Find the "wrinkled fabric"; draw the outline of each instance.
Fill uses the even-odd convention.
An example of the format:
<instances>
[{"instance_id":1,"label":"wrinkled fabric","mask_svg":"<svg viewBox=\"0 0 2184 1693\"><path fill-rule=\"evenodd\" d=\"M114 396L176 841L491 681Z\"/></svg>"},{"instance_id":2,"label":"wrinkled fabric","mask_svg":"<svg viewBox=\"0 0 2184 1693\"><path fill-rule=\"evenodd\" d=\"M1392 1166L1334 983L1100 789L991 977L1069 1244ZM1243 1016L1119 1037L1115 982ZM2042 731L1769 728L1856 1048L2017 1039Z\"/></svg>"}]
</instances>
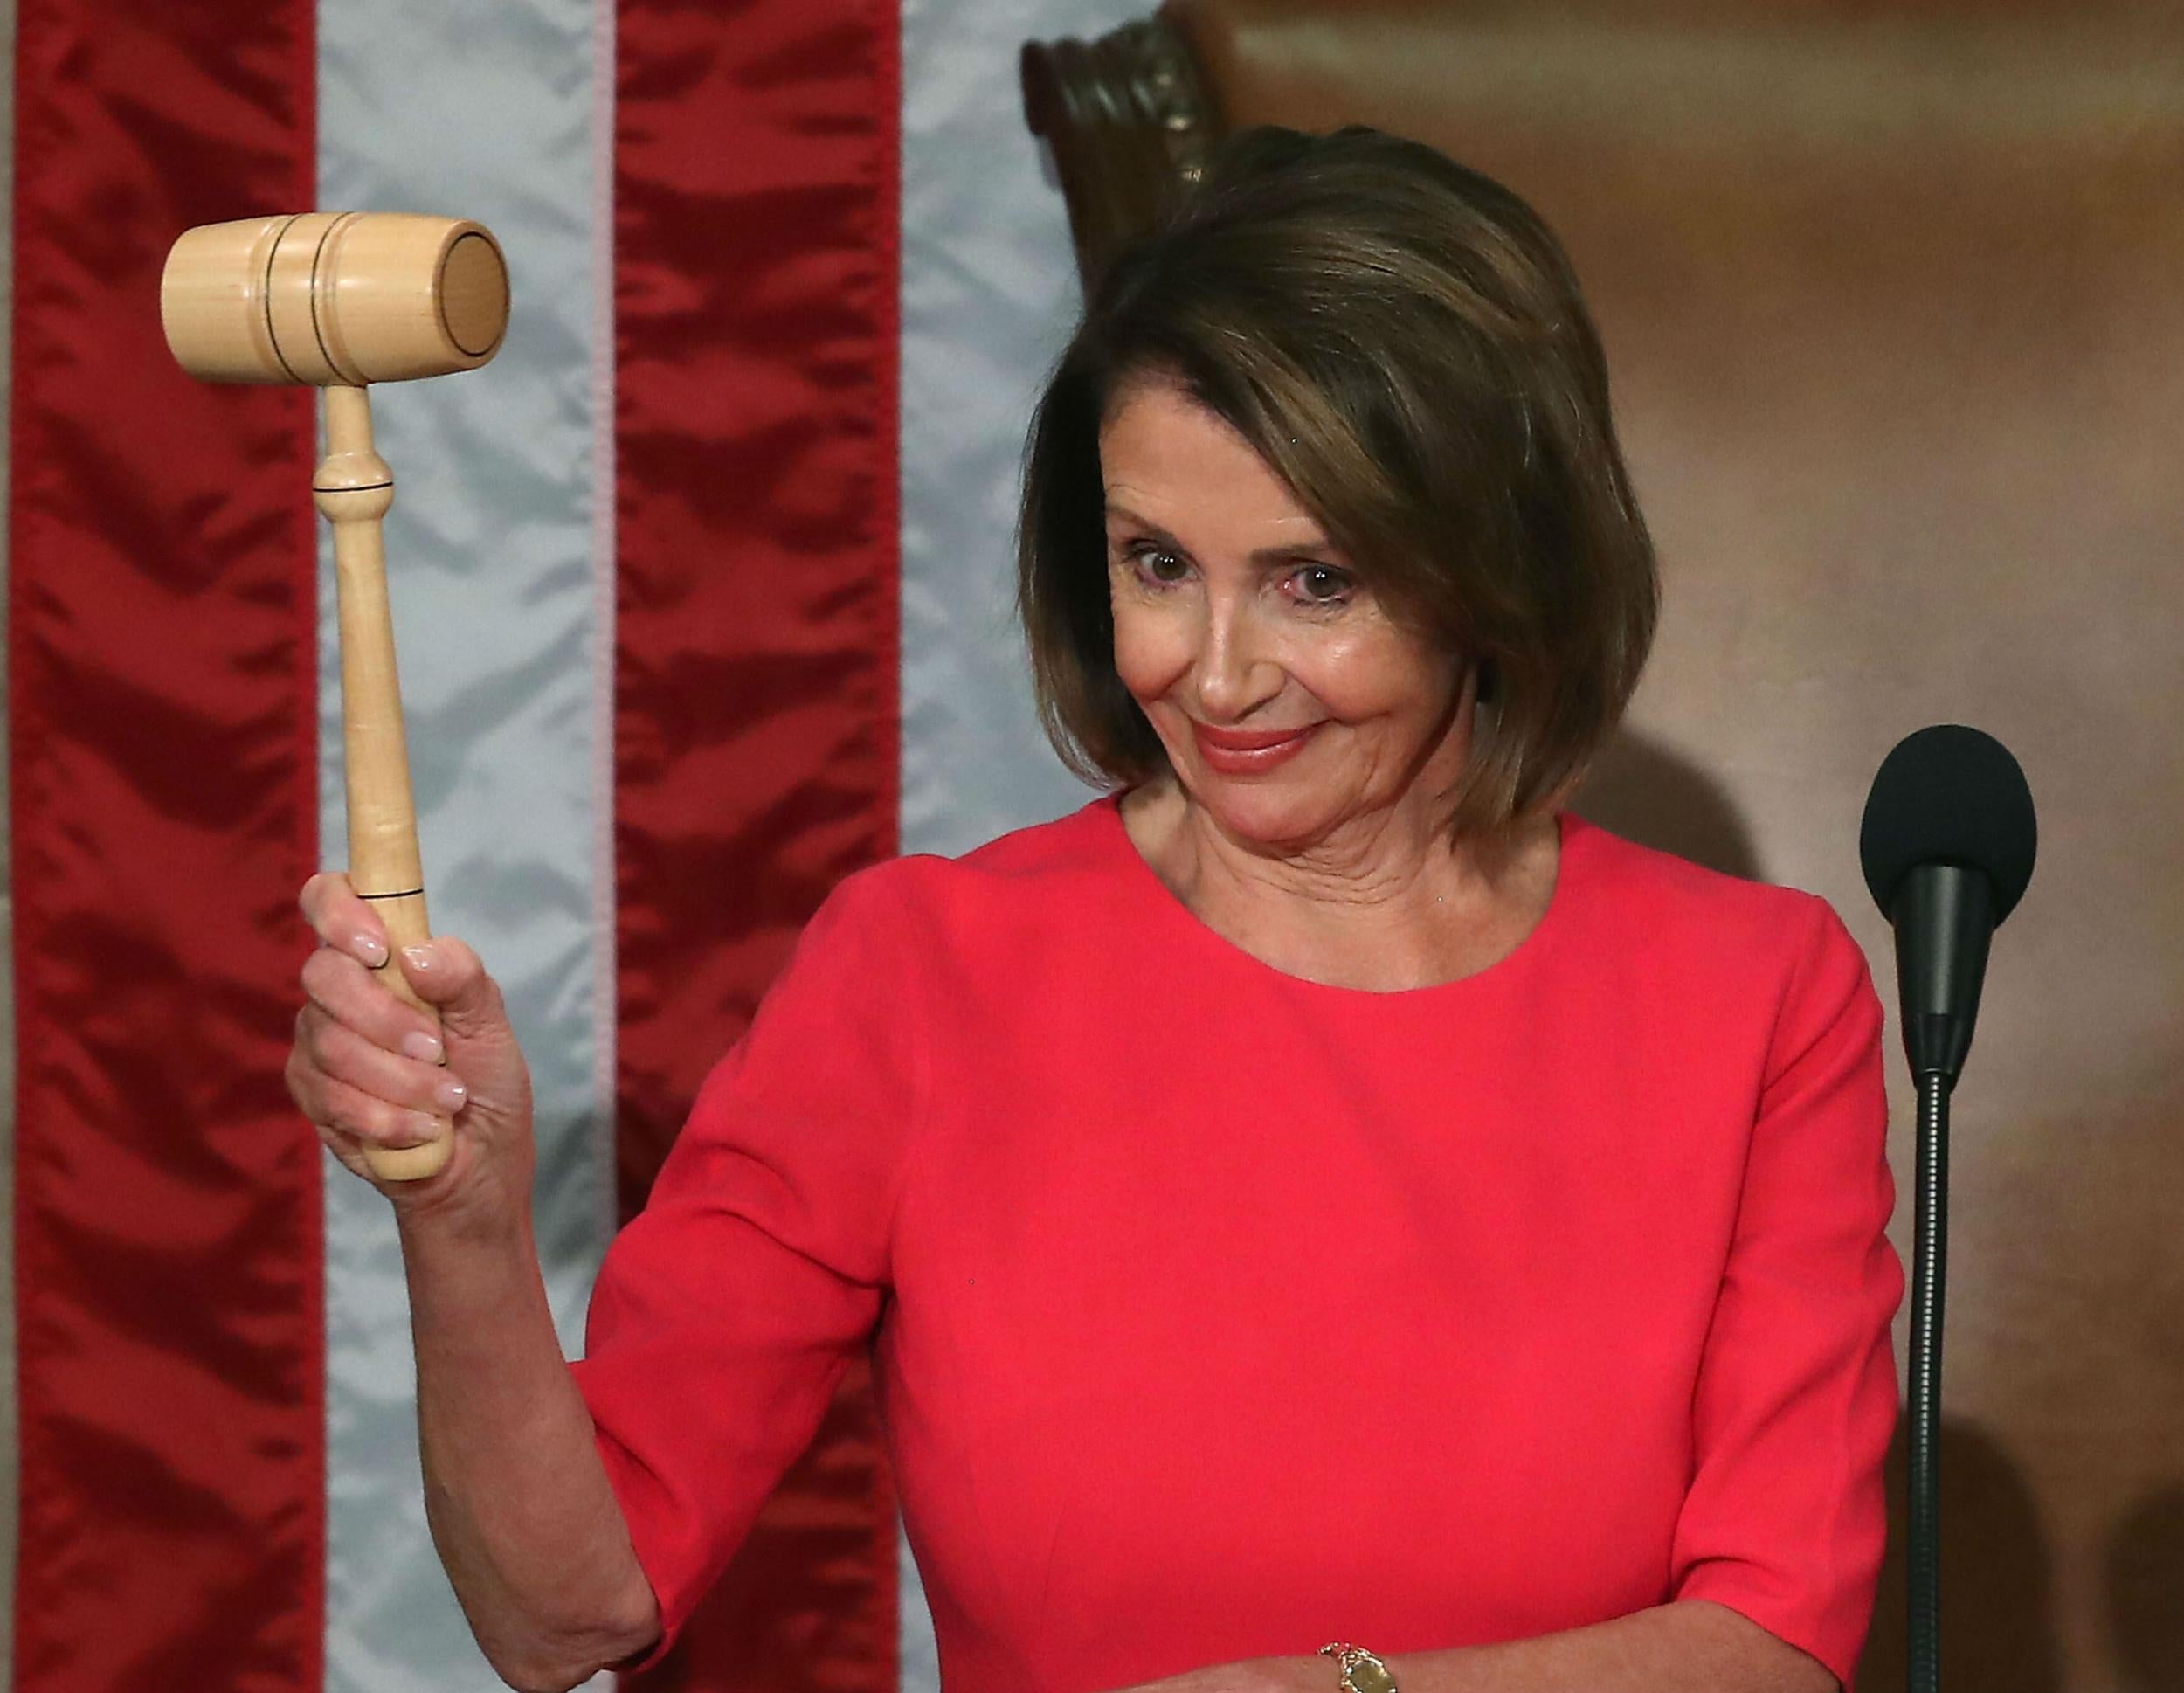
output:
<instances>
[{"instance_id":1,"label":"wrinkled fabric","mask_svg":"<svg viewBox=\"0 0 2184 1693\"><path fill-rule=\"evenodd\" d=\"M315 857L310 397L292 388L217 388L186 377L164 346L156 301L168 245L186 226L311 204L311 7L296 0L209 6L27 0L19 14L17 227L10 653L20 1067L16 1102L21 1546L13 1666L17 1693L196 1687L276 1693L316 1686L321 1650L320 1146L297 1121L280 1080L306 938L294 900Z\"/></svg>"},{"instance_id":2,"label":"wrinkled fabric","mask_svg":"<svg viewBox=\"0 0 2184 1693\"><path fill-rule=\"evenodd\" d=\"M805 921L838 879L895 851L897 765L896 231L896 36L893 10L759 0L731 10L625 5L620 13L615 169L619 577L615 719L620 1186L626 1210L639 1204L710 1063L734 1041ZM868 1395L848 1379L827 1425L649 1687L891 1690L895 1684L895 1527Z\"/></svg>"},{"instance_id":3,"label":"wrinkled fabric","mask_svg":"<svg viewBox=\"0 0 2184 1693\"><path fill-rule=\"evenodd\" d=\"M472 944L500 983L533 1075L538 1155L533 1219L549 1298L567 1349L575 1351L588 1291L612 1229L612 873L605 823L612 804L608 708L612 624L611 353L604 316L611 254L598 174L612 111L598 82L612 72L609 0L450 0L428 7L323 6L318 36L320 202L332 207L412 208L476 218L501 245L511 275L511 321L500 353L475 372L374 389L377 442L397 480L385 544L432 927ZM327 1165L327 1693L429 1687L435 1693L495 1693L505 1685L480 1653L432 1547L420 1506L415 1378L405 1286L392 1213L383 1197L330 1160ZM327 864L345 860L340 702L329 547L321 536L321 796Z\"/></svg>"},{"instance_id":4,"label":"wrinkled fabric","mask_svg":"<svg viewBox=\"0 0 2184 1693\"><path fill-rule=\"evenodd\" d=\"M1020 463L1033 404L1082 308L1066 211L1038 142L1024 126L1016 50L1025 40L1097 36L1151 10L1142 0L907 0L902 11L906 70L902 122L902 840L906 850L961 853L1016 826L1055 817L1082 803L1087 791L1054 756L1036 721L1024 639L1014 616L1013 530Z\"/></svg>"}]
</instances>

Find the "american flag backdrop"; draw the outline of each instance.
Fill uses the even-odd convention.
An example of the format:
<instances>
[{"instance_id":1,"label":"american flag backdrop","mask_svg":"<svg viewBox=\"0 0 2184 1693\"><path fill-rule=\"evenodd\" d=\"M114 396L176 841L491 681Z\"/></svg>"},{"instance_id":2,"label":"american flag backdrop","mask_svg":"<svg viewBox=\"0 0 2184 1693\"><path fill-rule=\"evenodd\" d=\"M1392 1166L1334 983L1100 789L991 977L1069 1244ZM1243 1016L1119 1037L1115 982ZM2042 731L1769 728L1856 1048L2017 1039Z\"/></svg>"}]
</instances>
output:
<instances>
[{"instance_id":1,"label":"american flag backdrop","mask_svg":"<svg viewBox=\"0 0 2184 1693\"><path fill-rule=\"evenodd\" d=\"M473 942L505 986L538 1087L540 1254L570 1350L606 1240L638 1205L705 1069L739 1033L805 918L840 876L895 851L957 851L1085 798L1039 739L1009 606L1009 529L1024 421L1076 301L1062 207L1018 115L1014 56L1026 37L1098 32L1150 8L1122 0L22 0L16 21L7 655L14 1060L12 1685L17 1693L451 1693L499 1686L469 1636L425 1534L403 1281L387 1205L325 1157L280 1082L308 938L294 896L344 840L328 561L309 496L314 394L193 383L162 344L156 294L166 247L190 225L307 208L415 210L483 221L508 255L515 306L504 350L481 371L377 391L378 439L398 483L387 545L433 923ZM930 1632L858 1373L673 1662L647 1686L876 1693L937 1687Z\"/></svg>"}]
</instances>

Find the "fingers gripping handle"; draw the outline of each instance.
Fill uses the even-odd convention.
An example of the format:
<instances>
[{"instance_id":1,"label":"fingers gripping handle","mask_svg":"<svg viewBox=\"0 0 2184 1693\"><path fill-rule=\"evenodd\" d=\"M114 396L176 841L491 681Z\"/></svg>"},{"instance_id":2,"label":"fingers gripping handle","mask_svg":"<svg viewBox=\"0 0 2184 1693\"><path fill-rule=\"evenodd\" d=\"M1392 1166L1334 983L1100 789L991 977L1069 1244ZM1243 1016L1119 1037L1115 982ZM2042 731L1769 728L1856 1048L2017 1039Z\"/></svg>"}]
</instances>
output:
<instances>
[{"instance_id":1,"label":"fingers gripping handle","mask_svg":"<svg viewBox=\"0 0 2184 1693\"><path fill-rule=\"evenodd\" d=\"M440 1019L438 1009L424 1002L411 987L397 956L402 948L419 944L431 938L425 897L421 889L408 893L364 894L382 919L390 943L390 957L376 972L390 993L418 1010L438 1028ZM446 1163L453 1149L453 1123L448 1118L435 1116L433 1138L409 1148L366 1147L366 1164L380 1179L397 1181L422 1179L437 1173Z\"/></svg>"},{"instance_id":2,"label":"fingers gripping handle","mask_svg":"<svg viewBox=\"0 0 2184 1693\"><path fill-rule=\"evenodd\" d=\"M341 655L350 881L356 892L374 904L395 950L430 938L384 570L382 519L392 503L392 473L373 446L367 390L358 386L325 389L328 453L314 477L314 501L333 527ZM444 1168L453 1150L453 1124L437 1117L433 1138L410 1148L366 1147L366 1164L383 1180L421 1180ZM389 990L439 1024L439 1012L417 997L392 955L378 974Z\"/></svg>"}]
</instances>

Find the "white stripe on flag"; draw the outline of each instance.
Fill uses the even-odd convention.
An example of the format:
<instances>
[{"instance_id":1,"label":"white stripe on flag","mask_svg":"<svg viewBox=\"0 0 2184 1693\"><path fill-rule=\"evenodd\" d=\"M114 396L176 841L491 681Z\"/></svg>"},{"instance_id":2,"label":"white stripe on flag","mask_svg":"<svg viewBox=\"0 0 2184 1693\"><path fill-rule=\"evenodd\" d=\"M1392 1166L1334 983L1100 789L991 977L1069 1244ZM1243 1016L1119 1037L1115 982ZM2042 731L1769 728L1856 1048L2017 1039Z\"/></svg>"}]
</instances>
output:
<instances>
[{"instance_id":1,"label":"white stripe on flag","mask_svg":"<svg viewBox=\"0 0 2184 1693\"><path fill-rule=\"evenodd\" d=\"M614 206L617 0L590 0L591 134L590 245L591 456L587 480L591 522L591 1171L571 1192L572 1214L581 1208L583 1187L589 1182L593 1206L591 1239L576 1249L587 1303L598 1262L618 1227L617 1149L618 886L615 873L615 678L618 536L613 210ZM580 1353L583 1314L555 1300L566 1354Z\"/></svg>"},{"instance_id":2,"label":"white stripe on flag","mask_svg":"<svg viewBox=\"0 0 2184 1693\"><path fill-rule=\"evenodd\" d=\"M1063 204L1022 121L1015 48L1026 38L1099 34L1148 10L1137 0L904 0L902 444L902 850L957 853L1014 827L1064 814L1090 797L1048 750L1033 712L1023 642L1013 618L1013 533L1019 459L1031 404L1081 305Z\"/></svg>"},{"instance_id":3,"label":"white stripe on flag","mask_svg":"<svg viewBox=\"0 0 2184 1693\"><path fill-rule=\"evenodd\" d=\"M514 313L503 352L484 370L375 394L380 441L397 480L387 542L428 888L435 928L470 940L502 985L533 1071L538 1109L538 1244L564 1346L575 1346L612 1206L600 1095L612 1072L612 885L602 861L609 687L599 673L611 660L611 508L601 299L609 284L599 172L610 99L600 45L613 27L607 0L444 0L439 5L321 5L319 16L320 204L476 217L499 237L510 265ZM470 1635L430 1543L421 1505L407 1304L389 1206L373 1192L329 1163L327 1194L328 1519L326 1686L330 1693L500 1689ZM321 812L327 860L344 857L331 623L323 634Z\"/></svg>"}]
</instances>

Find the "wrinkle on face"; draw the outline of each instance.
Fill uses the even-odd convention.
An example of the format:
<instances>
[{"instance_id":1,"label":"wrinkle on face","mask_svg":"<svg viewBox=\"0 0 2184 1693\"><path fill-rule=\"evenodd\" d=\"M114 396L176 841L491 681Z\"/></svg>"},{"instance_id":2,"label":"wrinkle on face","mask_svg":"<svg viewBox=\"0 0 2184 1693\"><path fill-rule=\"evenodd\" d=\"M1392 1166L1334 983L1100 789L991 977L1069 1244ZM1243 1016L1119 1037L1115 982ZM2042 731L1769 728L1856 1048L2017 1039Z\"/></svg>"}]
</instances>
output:
<instances>
[{"instance_id":1,"label":"wrinkle on face","mask_svg":"<svg viewBox=\"0 0 2184 1693\"><path fill-rule=\"evenodd\" d=\"M1102 434L1116 669L1161 741L1182 788L1232 847L1289 861L1291 874L1317 866L1335 898L1362 899L1396 870L1391 857L1420 856L1446 839L1443 805L1469 750L1468 666L1399 621L1371 591L1369 563L1348 559L1328 541L1323 524L1234 428L1171 379L1144 377L1120 392ZM1303 752L1276 770L1241 778L1209 770L1198 751L1192 724L1282 730L1323 725ZM1355 578L1346 604L1334 608L1303 602L1324 579L1297 576L1318 564ZM1158 547L1156 584L1138 552Z\"/></svg>"}]
</instances>

